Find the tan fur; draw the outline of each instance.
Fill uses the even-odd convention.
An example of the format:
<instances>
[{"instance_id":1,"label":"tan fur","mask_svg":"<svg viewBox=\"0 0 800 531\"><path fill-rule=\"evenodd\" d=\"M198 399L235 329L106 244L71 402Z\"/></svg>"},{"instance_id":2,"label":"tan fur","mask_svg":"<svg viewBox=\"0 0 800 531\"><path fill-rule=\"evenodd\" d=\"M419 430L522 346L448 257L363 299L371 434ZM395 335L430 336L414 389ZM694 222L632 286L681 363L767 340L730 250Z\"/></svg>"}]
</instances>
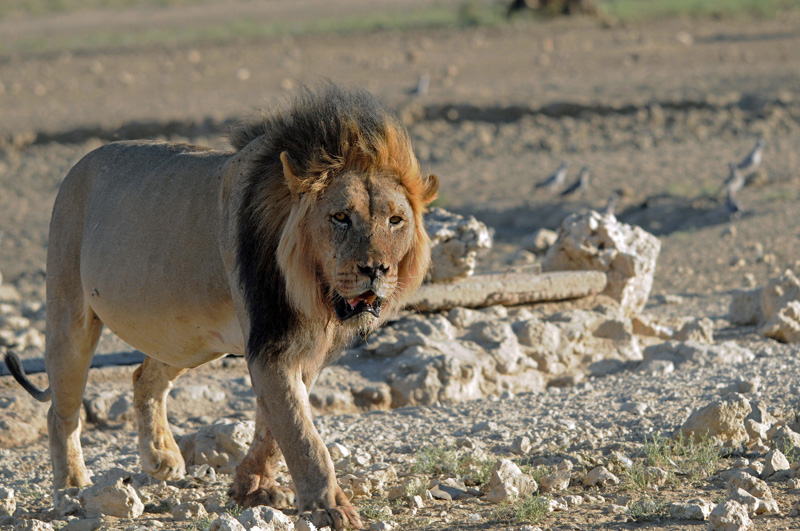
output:
<instances>
[{"instance_id":1,"label":"tan fur","mask_svg":"<svg viewBox=\"0 0 800 531\"><path fill-rule=\"evenodd\" d=\"M281 449L294 481L297 507L318 525L361 526L359 517L337 485L332 461L312 422L308 391L322 368L335 359L340 346L356 331L368 331L387 319L420 284L429 262L428 239L421 220L425 205L436 197L436 177L422 178L405 131L391 120L376 133L359 131L359 123L348 124L339 141L341 153L304 153L273 149L279 141L270 127L241 129L234 154L190 146L143 142L115 142L90 153L72 169L62 185L53 213L48 254L46 363L53 403L48 417L55 489L91 484L81 453L79 411L90 362L103 324L149 357L134 374L134 398L138 424L142 468L160 480L181 478L186 467L168 425L165 398L174 380L186 370L229 353L246 354L258 404L256 436L248 454L237 469L230 494L242 507L265 503L285 507L293 496L273 481ZM366 312L340 322L334 311L334 293L348 299L371 291L385 300L380 319ZM249 293L253 282L261 282L265 293ZM259 322L277 326L266 336ZM334 220L346 212L348 226Z\"/></svg>"}]
</instances>

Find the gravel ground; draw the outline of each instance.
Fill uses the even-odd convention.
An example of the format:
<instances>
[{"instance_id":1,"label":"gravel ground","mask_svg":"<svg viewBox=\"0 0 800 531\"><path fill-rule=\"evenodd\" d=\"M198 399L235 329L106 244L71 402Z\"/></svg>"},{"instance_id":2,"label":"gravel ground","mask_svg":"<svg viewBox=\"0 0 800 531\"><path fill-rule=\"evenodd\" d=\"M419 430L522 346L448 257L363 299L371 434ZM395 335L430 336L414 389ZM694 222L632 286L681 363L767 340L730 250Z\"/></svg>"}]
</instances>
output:
<instances>
[{"instance_id":1,"label":"gravel ground","mask_svg":"<svg viewBox=\"0 0 800 531\"><path fill-rule=\"evenodd\" d=\"M762 284L788 267L797 270L800 216L796 205L800 172L800 67L796 13L774 20L683 20L607 28L589 20L561 21L529 27L308 37L185 47L154 47L49 55L13 54L0 60L0 271L22 296L6 313L25 316L33 329L43 332L44 266L50 208L64 173L87 152L114 137L161 137L223 148L226 123L285 93L295 85L324 77L365 86L399 109L406 120L424 166L440 177L443 207L479 218L495 230L495 247L480 258L479 269L490 270L539 260L520 251L524 238L540 227L555 229L566 215L587 208L602 209L613 190L622 192L617 217L658 235L663 244L648 314L663 319L710 317L717 341L732 340L756 353L755 360L739 365L701 366L686 364L666 375L630 370L536 393L347 415L321 415L316 422L326 442L338 442L358 456L341 475L385 461L399 474L371 496L354 499L369 523L392 520L409 529L521 529L525 524L481 496L454 501L424 500L421 509L386 499L389 491L414 473L425 481L451 479L477 489L476 470L449 472L419 464L427 459L419 449L452 447L482 463L510 457L531 472L569 461L574 476L568 490L551 496L577 495L584 503L548 514L538 525L545 529L705 529L705 522L668 518L667 503L698 497L717 503L728 496L723 470L742 465L741 458L763 464L766 452L728 453L709 478L678 475L662 486L638 487L623 457L643 464L646 439L671 434L696 410L740 388L778 420L798 428L797 348L760 337L753 327L733 327L726 319L731 289ZM177 520L169 511L181 502L198 501L211 513L235 512L225 497L227 475L165 486L146 479L139 471L135 430L124 410L119 417L89 417L83 437L88 464L100 478L126 473L144 498L145 513L136 520L104 518L106 529L188 529L201 526L203 519ZM43 434L45 406L34 403L6 376L0 379L1 430L9 447L0 451L0 486L16 490L17 519L0 518L0 529L12 529L31 517L62 525L68 519L51 508L49 455ZM239 422L252 419L252 398L242 360L227 359L191 372L179 381L186 394L170 400L171 422L186 437L224 417ZM743 158L759 137L768 140L763 163L741 195L742 216L731 220L715 193L727 175L727 163ZM800 498L797 479L785 474L768 482L781 514L756 516L756 529L778 530L800 528L795 509ZM533 189L565 159L570 163L569 181L585 163L592 169L592 186L586 194L565 199ZM131 367L93 370L86 399L94 404L102 394L129 391ZM604 465L621 479L620 484L585 488L580 479L596 465ZM431 75L431 91L421 98L409 94L423 72ZM127 351L125 344L104 333L100 353ZM525 436L532 446L522 453L509 450ZM655 500L652 511L641 511L640 500ZM41 355L35 344L23 354L31 359ZM352 376L337 368L329 378ZM197 386L210 390L195 397ZM28 443L12 446L22 436Z\"/></svg>"}]
</instances>

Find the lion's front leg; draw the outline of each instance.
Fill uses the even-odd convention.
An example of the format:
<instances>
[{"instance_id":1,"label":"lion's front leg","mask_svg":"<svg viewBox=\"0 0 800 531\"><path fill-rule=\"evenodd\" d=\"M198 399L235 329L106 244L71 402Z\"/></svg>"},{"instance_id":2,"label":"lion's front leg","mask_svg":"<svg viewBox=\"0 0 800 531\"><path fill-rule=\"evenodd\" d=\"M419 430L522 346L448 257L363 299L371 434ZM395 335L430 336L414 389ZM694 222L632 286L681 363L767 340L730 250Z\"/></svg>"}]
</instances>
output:
<instances>
[{"instance_id":1,"label":"lion's front leg","mask_svg":"<svg viewBox=\"0 0 800 531\"><path fill-rule=\"evenodd\" d=\"M148 357L133 374L134 390L134 406L136 412L139 436L139 446L141 466L146 473L160 480L177 480L185 477L185 463L168 425L166 406L166 398L173 381L187 370L170 366Z\"/></svg>"},{"instance_id":2,"label":"lion's front leg","mask_svg":"<svg viewBox=\"0 0 800 531\"><path fill-rule=\"evenodd\" d=\"M277 508L291 508L294 504L295 498L293 490L279 485L275 479L275 471L281 452L277 442L270 432L265 423L265 415L259 405L256 417L256 424L254 438L249 449L248 453L237 467L233 482L228 492L229 496L242 507L250 507L265 505Z\"/></svg>"},{"instance_id":3,"label":"lion's front leg","mask_svg":"<svg viewBox=\"0 0 800 531\"><path fill-rule=\"evenodd\" d=\"M255 359L249 365L254 388L259 402L259 413L263 416L266 427L280 446L294 483L298 510L303 515L307 515L317 527L330 526L336 529L343 529L349 525L360 529L362 523L356 511L338 485L330 456L319 434L313 424L307 389L303 381L299 367L292 367L281 361L266 361Z\"/></svg>"}]
</instances>

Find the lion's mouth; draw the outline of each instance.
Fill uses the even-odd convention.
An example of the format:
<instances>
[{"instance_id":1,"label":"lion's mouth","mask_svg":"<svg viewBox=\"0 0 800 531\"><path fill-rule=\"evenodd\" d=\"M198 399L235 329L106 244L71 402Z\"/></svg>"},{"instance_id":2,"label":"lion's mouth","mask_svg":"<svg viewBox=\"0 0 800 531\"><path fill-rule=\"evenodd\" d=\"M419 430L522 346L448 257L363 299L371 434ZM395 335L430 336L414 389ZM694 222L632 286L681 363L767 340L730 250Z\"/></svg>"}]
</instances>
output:
<instances>
[{"instance_id":1,"label":"lion's mouth","mask_svg":"<svg viewBox=\"0 0 800 531\"><path fill-rule=\"evenodd\" d=\"M337 316L342 322L364 312L370 312L374 317L379 317L382 303L382 299L377 296L374 292L370 290L353 298L344 298L338 294L334 294L334 309Z\"/></svg>"}]
</instances>

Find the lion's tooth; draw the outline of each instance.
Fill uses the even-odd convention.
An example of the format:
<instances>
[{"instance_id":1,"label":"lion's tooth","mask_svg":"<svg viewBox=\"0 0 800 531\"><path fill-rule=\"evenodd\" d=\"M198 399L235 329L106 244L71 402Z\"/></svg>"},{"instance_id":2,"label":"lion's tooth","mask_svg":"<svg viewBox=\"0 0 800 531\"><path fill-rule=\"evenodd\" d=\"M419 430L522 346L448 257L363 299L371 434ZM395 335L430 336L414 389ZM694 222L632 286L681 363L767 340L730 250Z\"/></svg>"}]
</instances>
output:
<instances>
[{"instance_id":1,"label":"lion's tooth","mask_svg":"<svg viewBox=\"0 0 800 531\"><path fill-rule=\"evenodd\" d=\"M374 302L377 297L375 294L373 294L366 297L365 298L366 303L370 305Z\"/></svg>"},{"instance_id":2,"label":"lion's tooth","mask_svg":"<svg viewBox=\"0 0 800 531\"><path fill-rule=\"evenodd\" d=\"M359 301L359 299L358 298L348 299L347 302L352 310L353 309L358 305Z\"/></svg>"}]
</instances>

